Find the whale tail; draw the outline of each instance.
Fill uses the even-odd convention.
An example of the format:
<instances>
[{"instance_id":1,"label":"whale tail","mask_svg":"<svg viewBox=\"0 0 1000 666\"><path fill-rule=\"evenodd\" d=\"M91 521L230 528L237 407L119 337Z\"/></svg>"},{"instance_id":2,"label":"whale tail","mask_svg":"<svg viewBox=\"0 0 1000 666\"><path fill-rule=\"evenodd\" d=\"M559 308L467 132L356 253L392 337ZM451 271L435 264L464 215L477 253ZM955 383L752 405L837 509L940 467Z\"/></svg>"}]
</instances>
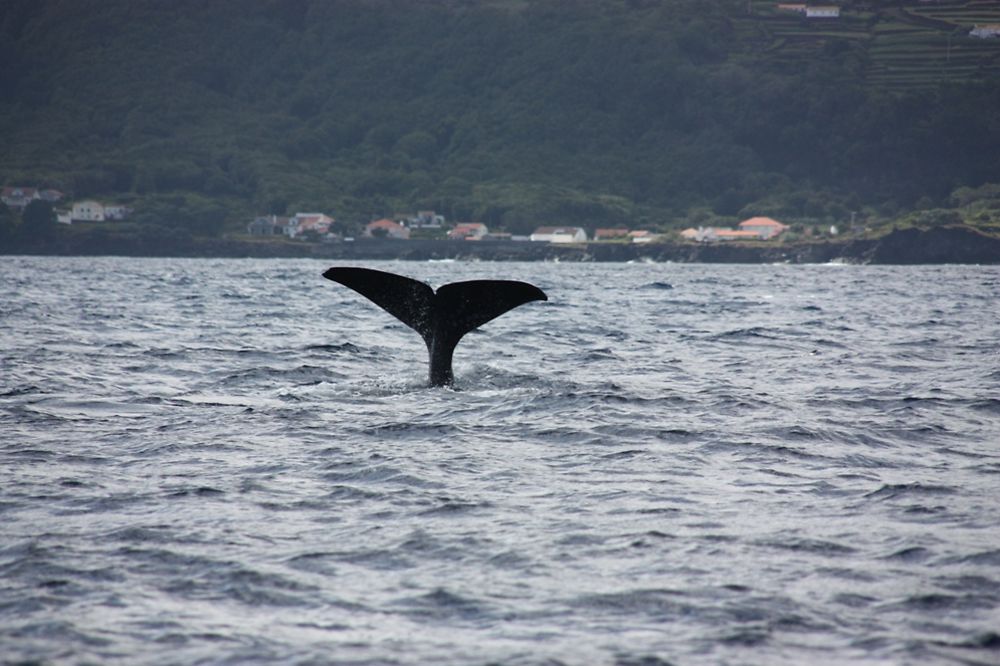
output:
<instances>
[{"instance_id":1,"label":"whale tail","mask_svg":"<svg viewBox=\"0 0 1000 666\"><path fill-rule=\"evenodd\" d=\"M479 280L451 283L440 287L436 292L427 284L407 277L370 269L345 267L333 267L324 272L323 277L348 287L364 296L419 333L427 345L430 363L430 385L450 385L454 379L451 366L454 348L465 334L518 306L536 300L547 300L547 296L538 288L525 282L501 280Z\"/></svg>"}]
</instances>

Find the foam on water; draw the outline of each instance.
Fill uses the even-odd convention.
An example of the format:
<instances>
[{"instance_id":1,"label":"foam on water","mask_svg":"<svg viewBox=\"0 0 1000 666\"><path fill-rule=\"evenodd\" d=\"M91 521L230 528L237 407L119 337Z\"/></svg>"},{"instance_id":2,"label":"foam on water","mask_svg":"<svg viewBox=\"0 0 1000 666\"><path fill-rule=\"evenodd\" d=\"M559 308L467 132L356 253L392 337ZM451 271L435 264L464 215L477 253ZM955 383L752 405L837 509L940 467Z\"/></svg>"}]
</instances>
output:
<instances>
[{"instance_id":1,"label":"foam on water","mask_svg":"<svg viewBox=\"0 0 1000 666\"><path fill-rule=\"evenodd\" d=\"M426 388L426 349L417 335L354 293L319 278L326 264L304 260L177 260L6 257L0 266L6 288L0 302L0 644L8 661L166 663L616 663L621 664L996 663L1000 650L1000 351L996 315L997 268L923 267L387 263L375 266L439 284L462 279L511 278L537 283L551 299L519 308L464 339L456 352L456 387Z\"/></svg>"}]
</instances>

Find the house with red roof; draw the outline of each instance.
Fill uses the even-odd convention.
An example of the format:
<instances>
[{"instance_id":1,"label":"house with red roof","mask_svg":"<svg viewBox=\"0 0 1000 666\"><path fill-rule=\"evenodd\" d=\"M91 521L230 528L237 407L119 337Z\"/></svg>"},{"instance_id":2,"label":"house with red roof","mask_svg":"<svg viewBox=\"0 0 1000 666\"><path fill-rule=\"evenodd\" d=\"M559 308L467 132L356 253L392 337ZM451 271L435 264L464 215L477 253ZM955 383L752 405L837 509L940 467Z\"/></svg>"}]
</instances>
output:
<instances>
[{"instance_id":1,"label":"house with red roof","mask_svg":"<svg viewBox=\"0 0 1000 666\"><path fill-rule=\"evenodd\" d=\"M448 238L452 240L482 240L489 233L486 225L479 223L460 223L448 233Z\"/></svg>"},{"instance_id":2,"label":"house with red roof","mask_svg":"<svg viewBox=\"0 0 1000 666\"><path fill-rule=\"evenodd\" d=\"M54 204L63 199L65 195L60 191L53 189L48 189L42 190L32 187L23 187L9 186L3 187L0 191L0 200L10 208L18 209L22 209L28 205L31 201L40 200L47 201Z\"/></svg>"},{"instance_id":3,"label":"house with red roof","mask_svg":"<svg viewBox=\"0 0 1000 666\"><path fill-rule=\"evenodd\" d=\"M681 237L686 240L699 242L768 240L778 235L789 227L770 218L762 217L754 217L740 223L738 229L734 229L711 227L688 228L680 232Z\"/></svg>"},{"instance_id":4,"label":"house with red roof","mask_svg":"<svg viewBox=\"0 0 1000 666\"><path fill-rule=\"evenodd\" d=\"M30 202L41 198L39 192L36 188L28 187L3 187L0 196L4 204L13 209L22 209L27 206Z\"/></svg>"},{"instance_id":5,"label":"house with red roof","mask_svg":"<svg viewBox=\"0 0 1000 666\"><path fill-rule=\"evenodd\" d=\"M596 241L609 241L629 238L628 237L630 231L626 228L604 228L595 230L594 239Z\"/></svg>"},{"instance_id":6,"label":"house with red roof","mask_svg":"<svg viewBox=\"0 0 1000 666\"><path fill-rule=\"evenodd\" d=\"M410 230L392 219L384 218L370 222L366 225L363 236L372 238L410 239Z\"/></svg>"},{"instance_id":7,"label":"house with red roof","mask_svg":"<svg viewBox=\"0 0 1000 666\"><path fill-rule=\"evenodd\" d=\"M289 220L290 236L294 237L307 233L312 233L320 235L326 235L334 221L334 219L322 213L297 213L294 217Z\"/></svg>"},{"instance_id":8,"label":"house with red roof","mask_svg":"<svg viewBox=\"0 0 1000 666\"><path fill-rule=\"evenodd\" d=\"M739 223L739 231L754 232L759 239L766 240L775 237L787 230L788 226L768 217L759 216L750 218Z\"/></svg>"}]
</instances>

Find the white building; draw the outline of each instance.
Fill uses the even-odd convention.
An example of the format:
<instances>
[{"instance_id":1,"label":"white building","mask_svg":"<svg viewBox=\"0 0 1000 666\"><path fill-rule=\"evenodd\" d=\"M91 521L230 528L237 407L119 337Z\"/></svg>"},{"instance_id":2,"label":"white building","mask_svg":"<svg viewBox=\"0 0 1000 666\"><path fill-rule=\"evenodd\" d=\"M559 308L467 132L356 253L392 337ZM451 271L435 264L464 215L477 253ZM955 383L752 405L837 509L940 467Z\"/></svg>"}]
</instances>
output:
<instances>
[{"instance_id":1,"label":"white building","mask_svg":"<svg viewBox=\"0 0 1000 666\"><path fill-rule=\"evenodd\" d=\"M587 237L586 233L582 228L566 226L564 227L538 227L530 236L530 240L533 241L557 243L570 243L587 242Z\"/></svg>"},{"instance_id":2,"label":"white building","mask_svg":"<svg viewBox=\"0 0 1000 666\"><path fill-rule=\"evenodd\" d=\"M115 220L124 220L131 214L132 209L126 206L114 204L110 204L106 205L94 200L83 200L73 204L72 208L69 212L69 217L72 221L81 222L99 222Z\"/></svg>"},{"instance_id":3,"label":"white building","mask_svg":"<svg viewBox=\"0 0 1000 666\"><path fill-rule=\"evenodd\" d=\"M99 202L91 200L85 200L74 203L70 214L73 221L80 221L99 222L107 219L104 205Z\"/></svg>"},{"instance_id":4,"label":"white building","mask_svg":"<svg viewBox=\"0 0 1000 666\"><path fill-rule=\"evenodd\" d=\"M405 219L405 226L412 228L441 229L446 221L445 216L437 214L433 211L420 211L414 216Z\"/></svg>"},{"instance_id":5,"label":"white building","mask_svg":"<svg viewBox=\"0 0 1000 666\"><path fill-rule=\"evenodd\" d=\"M635 230L629 232L628 235L632 243L651 243L658 239L657 235L647 230Z\"/></svg>"},{"instance_id":6,"label":"white building","mask_svg":"<svg viewBox=\"0 0 1000 666\"><path fill-rule=\"evenodd\" d=\"M982 25L976 25L969 33L970 36L984 39L1000 37L1000 24L984 24Z\"/></svg>"},{"instance_id":7,"label":"white building","mask_svg":"<svg viewBox=\"0 0 1000 666\"><path fill-rule=\"evenodd\" d=\"M805 14L807 18L838 18L840 15L840 8L837 6L807 6L805 10Z\"/></svg>"},{"instance_id":8,"label":"white building","mask_svg":"<svg viewBox=\"0 0 1000 666\"><path fill-rule=\"evenodd\" d=\"M132 211L130 208L120 205L104 205L104 216L105 220L123 220L127 218Z\"/></svg>"}]
</instances>

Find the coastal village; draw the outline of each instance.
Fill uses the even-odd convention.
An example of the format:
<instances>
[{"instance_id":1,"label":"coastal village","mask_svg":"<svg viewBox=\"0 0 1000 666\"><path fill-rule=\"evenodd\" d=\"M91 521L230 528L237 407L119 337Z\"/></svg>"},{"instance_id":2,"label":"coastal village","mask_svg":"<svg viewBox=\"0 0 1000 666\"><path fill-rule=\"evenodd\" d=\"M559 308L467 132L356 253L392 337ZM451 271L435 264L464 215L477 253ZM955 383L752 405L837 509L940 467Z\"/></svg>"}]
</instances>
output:
<instances>
[{"instance_id":1,"label":"coastal village","mask_svg":"<svg viewBox=\"0 0 1000 666\"><path fill-rule=\"evenodd\" d=\"M402 214L373 220L364 225L361 237L367 239L406 240L417 237L427 240L477 241L519 241L564 244L595 242L652 243L664 239L664 235L653 231L623 227L599 228L589 235L583 227L569 225L537 227L530 235L516 235L500 231L491 231L485 224L477 222L448 223L445 217L433 211L420 211L414 214ZM14 211L22 212L32 201L44 201L53 205L59 224L125 221L134 212L130 207L87 199L61 207L67 196L58 190L29 187L2 187L0 200ZM316 242L350 242L356 239L333 231L335 218L322 212L299 212L290 216L268 215L255 217L246 227L246 233L253 237L276 237ZM752 217L739 223L736 228L702 227L685 229L678 234L682 240L702 243L732 241L765 241L778 238L789 226L768 217Z\"/></svg>"},{"instance_id":2,"label":"coastal village","mask_svg":"<svg viewBox=\"0 0 1000 666\"><path fill-rule=\"evenodd\" d=\"M52 205L59 223L68 224L87 222L99 222L123 220L127 219L133 211L128 206L112 203L105 203L90 199L86 199L74 202L68 207L62 205L67 197L63 192L52 189L41 189L33 187L23 187L11 186L0 189L0 199L9 208L17 212L21 212L34 201L43 201Z\"/></svg>"},{"instance_id":3,"label":"coastal village","mask_svg":"<svg viewBox=\"0 0 1000 666\"><path fill-rule=\"evenodd\" d=\"M485 224L478 222L463 222L449 224L445 217L433 211L420 211L414 214L399 214L372 220L363 226L361 237L365 239L404 240L411 239L465 241L517 241L568 244L595 242L638 243L654 243L665 239L665 234L643 229L630 229L626 227L596 228L591 235L583 227L569 225L539 226L530 235L517 235L501 231L491 231ZM66 195L58 190L29 187L3 187L0 191L0 200L14 211L21 212L34 201L44 201L52 205L59 223L70 225L84 223L124 221L135 211L127 206L87 199L66 204ZM334 232L335 217L322 212L299 212L289 216L269 215L257 216L246 225L246 235L258 238L281 238L315 242L353 242L355 237ZM767 241L778 237L790 227L769 217L752 217L739 223L736 228L702 227L685 229L678 234L682 240L701 243L733 241Z\"/></svg>"},{"instance_id":4,"label":"coastal village","mask_svg":"<svg viewBox=\"0 0 1000 666\"><path fill-rule=\"evenodd\" d=\"M583 227L569 225L555 226L539 226L530 235L516 235L504 232L492 232L485 224L477 222L462 222L449 225L444 216L431 211L422 211L412 215L399 215L374 220L366 224L361 235L364 239L407 240L417 237L428 240L477 241L517 241L568 244L594 242L651 243L663 240L666 235L643 229L633 230L625 227L597 228L590 236ZM289 217L273 215L257 217L247 225L247 234L256 237L285 237L293 239L333 242L350 242L356 239L351 236L343 236L330 230L336 219L323 213L298 213ZM778 237L790 227L769 217L752 217L739 223L737 228L702 227L685 229L678 234L684 240L703 243L722 241L767 241Z\"/></svg>"}]
</instances>

